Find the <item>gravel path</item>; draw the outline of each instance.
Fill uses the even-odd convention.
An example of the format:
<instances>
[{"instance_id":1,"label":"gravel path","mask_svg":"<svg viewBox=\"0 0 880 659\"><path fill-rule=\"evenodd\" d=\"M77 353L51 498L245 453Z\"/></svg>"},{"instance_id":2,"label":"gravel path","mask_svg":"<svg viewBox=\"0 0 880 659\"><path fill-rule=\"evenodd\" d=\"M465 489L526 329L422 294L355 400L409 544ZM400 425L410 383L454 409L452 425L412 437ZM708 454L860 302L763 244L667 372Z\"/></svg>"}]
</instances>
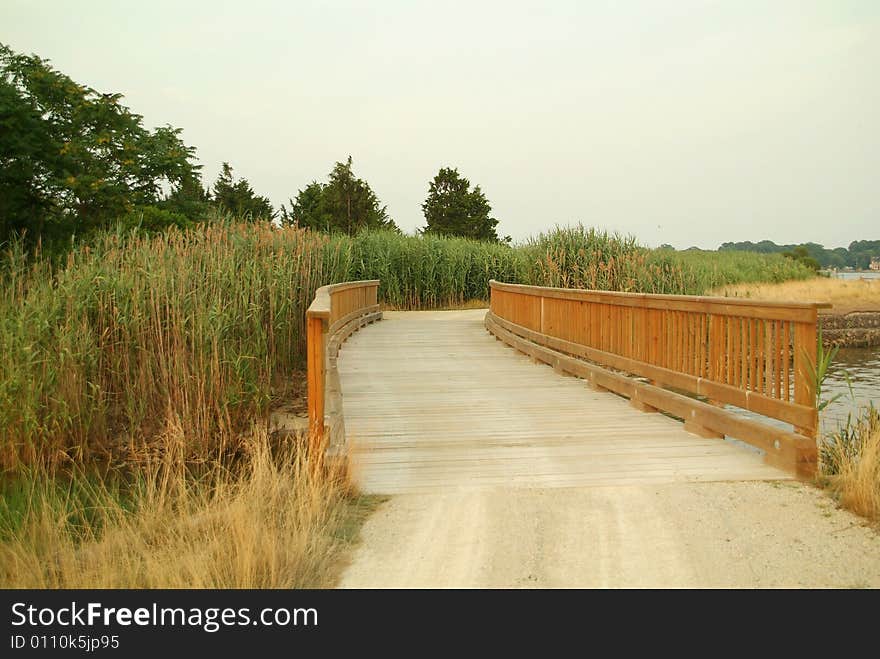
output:
<instances>
[{"instance_id":1,"label":"gravel path","mask_svg":"<svg viewBox=\"0 0 880 659\"><path fill-rule=\"evenodd\" d=\"M492 488L455 490L433 494L406 494L393 497L370 518L362 530L362 542L341 578L341 587L473 587L482 588L527 587L828 587L843 588L880 587L880 535L859 517L840 509L820 490L795 482L720 482L630 486L545 489Z\"/></svg>"}]
</instances>

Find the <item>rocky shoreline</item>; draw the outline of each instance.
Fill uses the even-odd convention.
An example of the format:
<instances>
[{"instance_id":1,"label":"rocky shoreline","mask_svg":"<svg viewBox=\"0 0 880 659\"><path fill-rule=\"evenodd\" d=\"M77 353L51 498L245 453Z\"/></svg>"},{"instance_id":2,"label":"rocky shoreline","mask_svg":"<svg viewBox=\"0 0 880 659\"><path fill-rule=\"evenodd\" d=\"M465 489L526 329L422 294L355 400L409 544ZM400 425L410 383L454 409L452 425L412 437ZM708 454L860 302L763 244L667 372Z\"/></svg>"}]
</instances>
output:
<instances>
[{"instance_id":1,"label":"rocky shoreline","mask_svg":"<svg viewBox=\"0 0 880 659\"><path fill-rule=\"evenodd\" d=\"M819 325L822 331L823 343L827 346L854 347L880 347L880 312L875 311L869 312L854 311L846 314L819 314Z\"/></svg>"}]
</instances>

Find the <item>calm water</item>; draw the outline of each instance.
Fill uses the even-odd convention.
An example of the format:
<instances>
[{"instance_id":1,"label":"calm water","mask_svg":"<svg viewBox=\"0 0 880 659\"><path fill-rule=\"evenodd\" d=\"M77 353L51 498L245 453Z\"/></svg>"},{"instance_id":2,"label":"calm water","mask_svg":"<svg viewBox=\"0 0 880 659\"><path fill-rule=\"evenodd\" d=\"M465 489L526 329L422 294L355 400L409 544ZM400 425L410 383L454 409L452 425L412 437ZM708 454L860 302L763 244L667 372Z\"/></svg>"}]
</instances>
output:
<instances>
[{"instance_id":1,"label":"calm water","mask_svg":"<svg viewBox=\"0 0 880 659\"><path fill-rule=\"evenodd\" d=\"M828 377L823 387L823 398L829 398L838 393L842 394L841 398L827 407L822 414L822 430L826 433L835 430L840 424L845 422L848 414L857 412L859 408L872 402L876 407L880 407L880 348L841 348L829 372ZM876 280L880 279L880 271L862 271L860 272L841 272L833 273L834 277L842 279L867 279ZM845 378L848 371L852 388L852 393Z\"/></svg>"},{"instance_id":2,"label":"calm water","mask_svg":"<svg viewBox=\"0 0 880 659\"><path fill-rule=\"evenodd\" d=\"M833 278L846 279L880 279L880 271L861 271L859 272L837 272L832 274Z\"/></svg>"},{"instance_id":3,"label":"calm water","mask_svg":"<svg viewBox=\"0 0 880 659\"><path fill-rule=\"evenodd\" d=\"M822 413L822 428L825 433L833 431L840 424L846 421L847 415L872 402L875 407L880 407L880 348L841 348L830 368L823 387L822 395L825 400L839 393L843 395L840 399L828 405ZM852 393L845 377L848 372L852 389Z\"/></svg>"},{"instance_id":4,"label":"calm water","mask_svg":"<svg viewBox=\"0 0 880 659\"><path fill-rule=\"evenodd\" d=\"M822 389L822 399L827 400L832 398L837 394L842 394L837 400L829 404L821 414L820 422L822 435L830 434L846 421L848 414L855 416L861 408L871 403L880 408L880 348L841 348L830 367ZM730 410L749 418L754 418L762 422L792 430L791 425L730 406L725 406ZM846 379L849 373L849 385Z\"/></svg>"},{"instance_id":5,"label":"calm water","mask_svg":"<svg viewBox=\"0 0 880 659\"><path fill-rule=\"evenodd\" d=\"M821 430L823 435L832 432L845 422L849 414L856 415L861 408L871 403L880 408L880 348L874 348L841 348L830 368L823 386L822 398L828 400L840 393L840 398L826 407L821 414ZM843 279L880 279L880 271L862 271L860 272L840 272L832 273L833 277ZM731 410L748 417L755 418L767 423L791 429L790 425L753 414L749 412L728 406ZM849 373L849 385L846 379Z\"/></svg>"}]
</instances>

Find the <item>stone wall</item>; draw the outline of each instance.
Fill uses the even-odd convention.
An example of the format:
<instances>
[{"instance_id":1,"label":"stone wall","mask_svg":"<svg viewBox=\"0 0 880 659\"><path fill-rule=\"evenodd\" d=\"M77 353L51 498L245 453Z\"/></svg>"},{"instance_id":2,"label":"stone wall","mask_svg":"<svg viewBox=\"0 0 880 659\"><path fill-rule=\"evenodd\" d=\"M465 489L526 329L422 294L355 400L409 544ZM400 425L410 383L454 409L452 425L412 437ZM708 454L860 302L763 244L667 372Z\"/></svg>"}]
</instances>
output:
<instances>
[{"instance_id":1,"label":"stone wall","mask_svg":"<svg viewBox=\"0 0 880 659\"><path fill-rule=\"evenodd\" d=\"M822 331L823 343L827 346L832 345L850 347L875 347L880 346L880 312L853 312L846 314L820 314L819 319L819 325Z\"/></svg>"}]
</instances>

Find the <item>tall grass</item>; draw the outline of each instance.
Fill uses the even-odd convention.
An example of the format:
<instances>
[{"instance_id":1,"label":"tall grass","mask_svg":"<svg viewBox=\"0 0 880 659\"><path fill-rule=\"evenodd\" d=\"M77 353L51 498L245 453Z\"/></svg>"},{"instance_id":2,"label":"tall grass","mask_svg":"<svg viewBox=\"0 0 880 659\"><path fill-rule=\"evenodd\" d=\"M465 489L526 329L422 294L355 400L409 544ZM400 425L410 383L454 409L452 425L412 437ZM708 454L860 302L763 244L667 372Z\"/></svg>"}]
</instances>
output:
<instances>
[{"instance_id":1,"label":"tall grass","mask_svg":"<svg viewBox=\"0 0 880 659\"><path fill-rule=\"evenodd\" d=\"M843 279L823 277L814 277L804 281L788 281L781 283L769 283L761 282L736 284L719 287L715 293L725 296L750 298L760 300L787 301L826 301L832 303L834 314L842 314L852 311L880 311L880 280L858 279Z\"/></svg>"},{"instance_id":2,"label":"tall grass","mask_svg":"<svg viewBox=\"0 0 880 659\"><path fill-rule=\"evenodd\" d=\"M842 505L865 517L880 522L880 411L870 405L857 419L848 418L846 423L822 443L822 472L828 486L838 497Z\"/></svg>"},{"instance_id":3,"label":"tall grass","mask_svg":"<svg viewBox=\"0 0 880 659\"><path fill-rule=\"evenodd\" d=\"M405 236L391 232L380 231L361 234L351 238L346 236L334 238L333 243L341 253L349 254L347 278L352 279L381 279L380 297L386 304L405 309L425 309L454 306L472 299L488 299L488 283L490 279L516 281L520 279L524 261L520 251L504 245L459 238L428 235L421 237Z\"/></svg>"},{"instance_id":4,"label":"tall grass","mask_svg":"<svg viewBox=\"0 0 880 659\"><path fill-rule=\"evenodd\" d=\"M332 586L341 553L353 540L352 521L363 515L356 508L373 504L353 498L343 474L315 471L295 445L271 446L264 428L253 433L236 470L223 469L218 461L197 480L183 467L188 439L173 421L163 434L162 458L138 471L139 480L122 492L105 481L78 476L66 488L53 478L33 477L25 480L26 507L16 515L0 514L0 588L287 588Z\"/></svg>"},{"instance_id":5,"label":"tall grass","mask_svg":"<svg viewBox=\"0 0 880 659\"><path fill-rule=\"evenodd\" d=\"M712 289L735 283L769 282L776 283L791 280L802 280L814 277L815 273L803 264L778 254L764 254L729 251L718 252L695 250L676 252L669 250L653 250L648 260L649 267L658 268L666 275L658 278L665 289L662 293L700 295L711 294Z\"/></svg>"},{"instance_id":6,"label":"tall grass","mask_svg":"<svg viewBox=\"0 0 880 659\"><path fill-rule=\"evenodd\" d=\"M185 233L172 232L157 238L109 235L93 245L74 251L60 268L42 260L30 260L15 246L6 254L5 279L0 294L0 461L6 469L21 463L80 461L85 453L123 459L130 445L155 435L168 415L178 419L189 440L191 459L209 453L217 442L233 440L271 402L272 384L301 364L304 347L304 311L319 285L345 277L337 256L321 235L292 229L280 232L267 225L213 226Z\"/></svg>"},{"instance_id":7,"label":"tall grass","mask_svg":"<svg viewBox=\"0 0 880 659\"><path fill-rule=\"evenodd\" d=\"M489 279L534 285L672 294L704 294L714 287L736 282L781 281L811 277L811 270L779 255L764 255L740 252L715 252L652 250L642 247L632 238L581 226L552 229L513 247L464 239L433 236L415 237L386 232L373 232L352 237L336 237L333 241L348 267L347 276L352 279L381 279L380 297L389 305L406 309L423 309L454 306L470 299L489 299Z\"/></svg>"}]
</instances>

